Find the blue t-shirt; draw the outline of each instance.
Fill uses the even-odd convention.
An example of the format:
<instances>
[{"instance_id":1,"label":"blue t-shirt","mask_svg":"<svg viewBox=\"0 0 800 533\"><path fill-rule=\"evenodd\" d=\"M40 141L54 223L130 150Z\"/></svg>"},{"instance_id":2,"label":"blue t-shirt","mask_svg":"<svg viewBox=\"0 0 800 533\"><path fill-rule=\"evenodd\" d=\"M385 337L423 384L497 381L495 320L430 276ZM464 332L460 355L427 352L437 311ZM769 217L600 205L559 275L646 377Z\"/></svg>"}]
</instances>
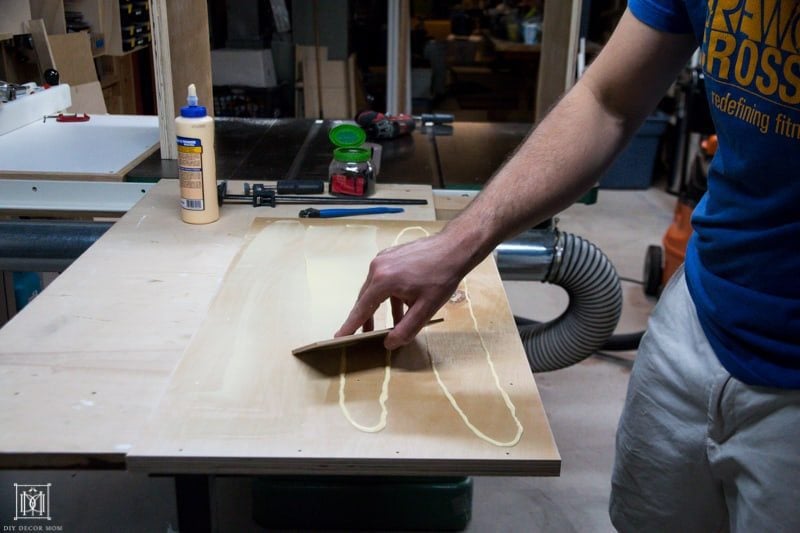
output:
<instances>
[{"instance_id":1,"label":"blue t-shirt","mask_svg":"<svg viewBox=\"0 0 800 533\"><path fill-rule=\"evenodd\" d=\"M694 33L700 45L707 94L720 145L709 169L708 190L693 212L692 224L695 230L687 248L685 266L687 282L703 330L723 366L736 378L751 385L800 389L800 187L800 0L629 0L629 8L639 20L656 29L674 33Z\"/></svg>"}]
</instances>

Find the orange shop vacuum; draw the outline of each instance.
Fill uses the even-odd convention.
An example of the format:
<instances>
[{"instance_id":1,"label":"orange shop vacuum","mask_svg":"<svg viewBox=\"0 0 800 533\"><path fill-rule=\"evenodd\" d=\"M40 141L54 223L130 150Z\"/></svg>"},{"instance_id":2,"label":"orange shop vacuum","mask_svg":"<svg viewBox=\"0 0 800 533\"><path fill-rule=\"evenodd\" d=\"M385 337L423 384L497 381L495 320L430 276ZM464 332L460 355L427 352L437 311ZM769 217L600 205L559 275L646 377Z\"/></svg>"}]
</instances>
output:
<instances>
[{"instance_id":1,"label":"orange shop vacuum","mask_svg":"<svg viewBox=\"0 0 800 533\"><path fill-rule=\"evenodd\" d=\"M684 261L686 248L693 231L691 225L691 216L694 209L707 188L707 178L709 165L718 147L718 140L716 135L710 135L701 140L700 147L691 167L689 178L686 185L681 192L677 201L672 222L662 240L663 247L656 245L649 246L646 253L644 268L644 293L650 296L658 296L665 285L672 275Z\"/></svg>"}]
</instances>

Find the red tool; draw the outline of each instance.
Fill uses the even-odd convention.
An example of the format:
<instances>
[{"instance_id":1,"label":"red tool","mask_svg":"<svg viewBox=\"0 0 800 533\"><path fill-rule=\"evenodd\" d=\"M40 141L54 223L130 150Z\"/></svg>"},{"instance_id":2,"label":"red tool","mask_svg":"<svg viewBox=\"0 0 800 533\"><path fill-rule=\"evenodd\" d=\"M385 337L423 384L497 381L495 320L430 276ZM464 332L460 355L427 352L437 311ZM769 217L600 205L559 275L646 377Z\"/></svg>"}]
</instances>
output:
<instances>
[{"instance_id":1,"label":"red tool","mask_svg":"<svg viewBox=\"0 0 800 533\"><path fill-rule=\"evenodd\" d=\"M44 123L49 118L55 118L57 122L86 122L90 120L90 116L85 113L77 114L79 113L75 113L67 114L61 113L57 115L46 115L42 118Z\"/></svg>"},{"instance_id":2,"label":"red tool","mask_svg":"<svg viewBox=\"0 0 800 533\"><path fill-rule=\"evenodd\" d=\"M373 140L380 139L393 139L409 133L415 129L415 122L412 116L404 114L400 114L395 116L388 115L370 110L361 112L356 118L356 122L366 131L368 137Z\"/></svg>"},{"instance_id":3,"label":"red tool","mask_svg":"<svg viewBox=\"0 0 800 533\"><path fill-rule=\"evenodd\" d=\"M441 113L423 114L420 116L413 116L405 114L393 115L387 115L374 111L368 110L362 112L356 117L356 121L365 131L371 140L386 139L393 139L412 132L415 129L416 121L420 121L423 125L432 124L446 124L454 122L454 115Z\"/></svg>"}]
</instances>

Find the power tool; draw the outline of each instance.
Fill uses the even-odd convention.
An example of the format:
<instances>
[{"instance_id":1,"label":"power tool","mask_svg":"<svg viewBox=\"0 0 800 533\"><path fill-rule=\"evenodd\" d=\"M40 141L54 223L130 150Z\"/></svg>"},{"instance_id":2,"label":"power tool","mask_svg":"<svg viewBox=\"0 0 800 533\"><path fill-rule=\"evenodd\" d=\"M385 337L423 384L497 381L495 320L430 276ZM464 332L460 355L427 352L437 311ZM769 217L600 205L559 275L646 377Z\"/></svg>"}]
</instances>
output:
<instances>
[{"instance_id":1,"label":"power tool","mask_svg":"<svg viewBox=\"0 0 800 533\"><path fill-rule=\"evenodd\" d=\"M418 116L413 116L405 114L391 115L386 115L382 113L370 110L366 110L358 114L356 121L365 131L370 140L376 140L393 139L410 133L415 129L416 121L426 124L430 123L437 124L453 123L454 118L452 114L432 113L434 114L425 114Z\"/></svg>"}]
</instances>

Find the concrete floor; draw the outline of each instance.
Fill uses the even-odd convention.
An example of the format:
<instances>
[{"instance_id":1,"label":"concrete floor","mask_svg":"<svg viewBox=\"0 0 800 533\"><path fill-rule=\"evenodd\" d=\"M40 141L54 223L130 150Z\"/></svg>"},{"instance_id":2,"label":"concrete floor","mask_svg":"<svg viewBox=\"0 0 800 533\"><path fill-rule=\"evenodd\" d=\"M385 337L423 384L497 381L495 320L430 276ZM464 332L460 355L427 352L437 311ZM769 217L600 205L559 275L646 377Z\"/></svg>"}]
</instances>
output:
<instances>
[{"instance_id":1,"label":"concrete floor","mask_svg":"<svg viewBox=\"0 0 800 533\"><path fill-rule=\"evenodd\" d=\"M607 512L614 435L625 394L633 353L624 353L622 361L594 357L567 369L535 376L562 458L562 475L557 478L475 478L472 521L466 531L543 532L592 532L613 531ZM61 525L63 531L162 532L177 529L173 484L169 478L151 478L119 472L28 472L0 471L0 526L14 526L14 483L52 483L51 506L52 525ZM593 241L609 256L621 276L641 281L644 254L648 244L658 244L671 219L675 198L653 188L647 191L601 191L598 204L591 206L576 205L561 215L559 227ZM260 531L250 520L249 482L240 479L224 478L217 480L215 511L219 532ZM537 283L507 282L506 287L514 314L545 321L558 315L566 305L567 299L562 289ZM643 330L653 302L644 296L639 285L623 281L625 303L618 332Z\"/></svg>"}]
</instances>

